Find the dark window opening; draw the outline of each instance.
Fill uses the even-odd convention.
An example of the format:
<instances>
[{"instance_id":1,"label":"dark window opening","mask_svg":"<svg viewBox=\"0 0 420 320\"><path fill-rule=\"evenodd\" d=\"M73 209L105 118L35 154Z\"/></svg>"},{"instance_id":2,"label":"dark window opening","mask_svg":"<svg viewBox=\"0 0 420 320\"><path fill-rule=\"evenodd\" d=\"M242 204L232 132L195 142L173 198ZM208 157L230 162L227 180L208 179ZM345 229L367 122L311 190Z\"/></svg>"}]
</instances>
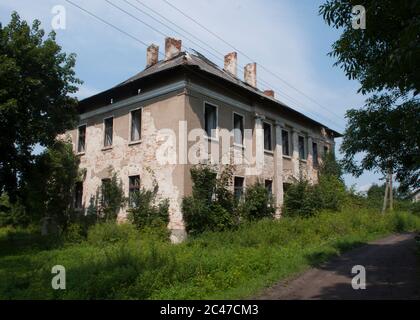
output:
<instances>
[{"instance_id":1,"label":"dark window opening","mask_svg":"<svg viewBox=\"0 0 420 320\"><path fill-rule=\"evenodd\" d=\"M324 146L324 155L326 155L329 151L329 150L328 146Z\"/></svg>"},{"instance_id":2,"label":"dark window opening","mask_svg":"<svg viewBox=\"0 0 420 320\"><path fill-rule=\"evenodd\" d=\"M79 152L80 153L85 152L85 148L86 132L86 125L85 125L78 127L78 143L77 152Z\"/></svg>"},{"instance_id":3,"label":"dark window opening","mask_svg":"<svg viewBox=\"0 0 420 320\"><path fill-rule=\"evenodd\" d=\"M318 166L318 148L317 143L313 143L312 145L313 151L313 166L316 167Z\"/></svg>"},{"instance_id":4,"label":"dark window opening","mask_svg":"<svg viewBox=\"0 0 420 320\"><path fill-rule=\"evenodd\" d=\"M205 130L208 137L216 137L217 119L217 108L214 106L209 104L205 104Z\"/></svg>"},{"instance_id":5,"label":"dark window opening","mask_svg":"<svg viewBox=\"0 0 420 320\"><path fill-rule=\"evenodd\" d=\"M112 145L113 139L113 118L106 118L104 122L105 131L104 144L105 147L110 146Z\"/></svg>"},{"instance_id":6,"label":"dark window opening","mask_svg":"<svg viewBox=\"0 0 420 320\"><path fill-rule=\"evenodd\" d=\"M269 196L272 196L273 195L272 186L272 180L265 180L265 187Z\"/></svg>"},{"instance_id":7,"label":"dark window opening","mask_svg":"<svg viewBox=\"0 0 420 320\"><path fill-rule=\"evenodd\" d=\"M83 182L76 182L75 189L75 203L74 205L76 209L80 209L82 208L83 192Z\"/></svg>"},{"instance_id":8,"label":"dark window opening","mask_svg":"<svg viewBox=\"0 0 420 320\"><path fill-rule=\"evenodd\" d=\"M270 124L269 123L265 123L263 124L264 134L264 149L267 150L271 151L272 149L272 128Z\"/></svg>"},{"instance_id":9,"label":"dark window opening","mask_svg":"<svg viewBox=\"0 0 420 320\"><path fill-rule=\"evenodd\" d=\"M289 137L289 132L285 130L282 130L282 147L283 155L290 156L290 152Z\"/></svg>"},{"instance_id":10,"label":"dark window opening","mask_svg":"<svg viewBox=\"0 0 420 320\"><path fill-rule=\"evenodd\" d=\"M104 207L108 206L109 202L109 193L110 189L111 179L107 178L103 179L102 178L101 193L101 202Z\"/></svg>"},{"instance_id":11,"label":"dark window opening","mask_svg":"<svg viewBox=\"0 0 420 320\"><path fill-rule=\"evenodd\" d=\"M136 141L140 140L141 136L141 122L142 116L141 118L142 112L141 114L141 109L130 112L132 113L131 114L131 141Z\"/></svg>"},{"instance_id":12,"label":"dark window opening","mask_svg":"<svg viewBox=\"0 0 420 320\"><path fill-rule=\"evenodd\" d=\"M242 116L238 114L234 113L234 141L236 144L243 145L244 133L243 116Z\"/></svg>"},{"instance_id":13,"label":"dark window opening","mask_svg":"<svg viewBox=\"0 0 420 320\"><path fill-rule=\"evenodd\" d=\"M243 195L244 183L244 178L242 177L234 177L234 193L235 199L239 200L242 199Z\"/></svg>"},{"instance_id":14,"label":"dark window opening","mask_svg":"<svg viewBox=\"0 0 420 320\"><path fill-rule=\"evenodd\" d=\"M305 138L303 136L299 136L298 139L299 158L301 159L305 159Z\"/></svg>"}]
</instances>

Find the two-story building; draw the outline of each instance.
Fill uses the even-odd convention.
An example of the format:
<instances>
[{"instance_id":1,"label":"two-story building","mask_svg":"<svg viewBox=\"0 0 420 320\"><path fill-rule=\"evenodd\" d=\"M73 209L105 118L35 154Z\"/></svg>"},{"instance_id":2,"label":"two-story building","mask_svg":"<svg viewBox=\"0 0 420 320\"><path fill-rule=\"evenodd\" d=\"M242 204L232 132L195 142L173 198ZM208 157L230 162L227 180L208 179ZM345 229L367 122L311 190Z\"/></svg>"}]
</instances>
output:
<instances>
[{"instance_id":1,"label":"two-story building","mask_svg":"<svg viewBox=\"0 0 420 320\"><path fill-rule=\"evenodd\" d=\"M175 242L183 241L185 232L181 209L182 198L191 193L190 167L197 163L213 163L220 169L227 164L233 164L235 172L232 186L236 195L240 195L245 187L259 179L275 197L280 216L284 190L290 184L303 177L316 184L318 165L323 154L329 150L334 151L334 138L341 135L275 99L273 90L262 91L257 88L256 63L245 65L243 82L237 75L237 54L233 52L225 56L223 70L200 54L181 52L181 40L167 38L165 42L165 58L159 62L159 48L152 44L147 50L147 65L144 70L115 87L85 99L79 103L80 122L77 128L69 132L76 152L86 173L84 180L76 186L76 206L83 209L87 207L91 198L105 180L110 178L110 168L117 172L127 196L141 186L151 188L155 180L159 185L159 198L169 198L171 239ZM124 219L126 211L122 210L118 218Z\"/></svg>"}]
</instances>

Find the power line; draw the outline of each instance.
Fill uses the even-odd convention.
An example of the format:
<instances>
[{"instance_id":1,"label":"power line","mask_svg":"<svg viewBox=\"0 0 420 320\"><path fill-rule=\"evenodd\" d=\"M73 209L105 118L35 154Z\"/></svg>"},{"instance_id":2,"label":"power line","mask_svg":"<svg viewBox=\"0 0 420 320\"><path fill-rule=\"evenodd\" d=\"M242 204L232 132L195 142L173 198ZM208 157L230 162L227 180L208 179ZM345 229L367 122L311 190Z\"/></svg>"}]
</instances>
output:
<instances>
[{"instance_id":1,"label":"power line","mask_svg":"<svg viewBox=\"0 0 420 320\"><path fill-rule=\"evenodd\" d=\"M134 40L138 42L147 47L149 46L144 42L136 37L125 31L111 23L105 20L93 13L85 9L80 6L69 0L64 0L68 3L79 9L84 12L98 20L107 25L124 34Z\"/></svg>"},{"instance_id":2,"label":"power line","mask_svg":"<svg viewBox=\"0 0 420 320\"><path fill-rule=\"evenodd\" d=\"M132 35L111 23L102 18L95 14L69 0L64 0L84 12L105 24L111 27L147 47L149 45L138 38ZM140 19L123 9L106 0L110 4L128 15L137 21L147 26L158 33L166 37L167 35L163 33L159 30L147 23L146 23ZM287 97L291 101L296 101L299 105L303 105L299 102L298 102L293 98L284 93L282 94ZM317 117L321 116L323 118L327 119L328 122L332 121L320 115L315 114L310 111L307 112L311 113L313 116ZM186 48L184 49L188 52ZM216 55L210 53L214 56ZM272 87L274 86L269 85Z\"/></svg>"},{"instance_id":3,"label":"power line","mask_svg":"<svg viewBox=\"0 0 420 320\"><path fill-rule=\"evenodd\" d=\"M197 43L197 42L175 30L174 29L133 4L126 0L122 0L126 3L135 9L151 18L164 26L174 32L190 41L191 43L204 50L217 59L220 57L217 56L212 52ZM329 122L333 123L335 122L323 115L314 113L301 102L292 97L281 90L277 90L278 94L285 97L289 101L296 105L293 107L300 109L301 107L307 111L310 114L315 117L320 117ZM130 13L118 6L108 0L106 0L109 4L130 16L136 20L147 26L153 30L164 36L168 36L159 30ZM194 35L186 31L170 20L144 4L140 0L135 0L140 4L141 4L173 25L178 27L183 30L197 39ZM276 87L264 80L260 78L260 82L264 84L269 88L276 89ZM224 54L212 47L207 45L209 48L223 57L224 57ZM238 65L243 68L245 66ZM188 51L186 47L183 48ZM203 43L203 41L197 40Z\"/></svg>"},{"instance_id":4,"label":"power line","mask_svg":"<svg viewBox=\"0 0 420 320\"><path fill-rule=\"evenodd\" d=\"M167 4L185 17L192 21L196 24L221 41L245 57L252 61L255 61L245 53L238 49L234 46L206 27L195 19L191 17L177 7L172 4L166 0L162 0ZM284 83L289 87L295 90L320 107L329 112L337 117L338 117L341 121L342 117L325 107L315 100L294 86L290 84L279 76L261 64L258 65L268 73L275 77Z\"/></svg>"}]
</instances>

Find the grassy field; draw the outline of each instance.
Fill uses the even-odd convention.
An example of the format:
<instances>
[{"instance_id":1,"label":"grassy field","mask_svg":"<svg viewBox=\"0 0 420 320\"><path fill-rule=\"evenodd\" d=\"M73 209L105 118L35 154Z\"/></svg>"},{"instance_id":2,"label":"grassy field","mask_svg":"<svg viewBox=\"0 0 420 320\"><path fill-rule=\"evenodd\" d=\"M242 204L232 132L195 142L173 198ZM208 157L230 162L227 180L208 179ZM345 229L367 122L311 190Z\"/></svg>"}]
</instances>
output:
<instances>
[{"instance_id":1,"label":"grassy field","mask_svg":"<svg viewBox=\"0 0 420 320\"><path fill-rule=\"evenodd\" d=\"M347 209L339 213L322 213L315 217L306 219L292 218L283 218L278 221L265 220L242 225L238 230L227 232L207 233L178 245L172 245L145 234L140 234L130 226L118 226L116 230L101 241L101 230L81 243L56 245L53 241L46 242L27 230L0 229L0 299L7 299L231 299L252 297L264 288L286 277L316 265L339 253L370 240L395 232L420 230L420 217L406 213L397 213L382 215L366 210ZM51 285L51 268L55 265L63 265L66 269L66 290L52 290Z\"/></svg>"}]
</instances>

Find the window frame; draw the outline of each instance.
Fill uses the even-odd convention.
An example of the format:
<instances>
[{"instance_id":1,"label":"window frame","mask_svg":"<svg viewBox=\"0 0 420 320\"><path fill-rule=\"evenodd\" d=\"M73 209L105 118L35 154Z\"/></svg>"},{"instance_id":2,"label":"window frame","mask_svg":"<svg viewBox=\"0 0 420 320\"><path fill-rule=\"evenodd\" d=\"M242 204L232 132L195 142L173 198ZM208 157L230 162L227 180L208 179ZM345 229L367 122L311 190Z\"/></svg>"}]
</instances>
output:
<instances>
[{"instance_id":1,"label":"window frame","mask_svg":"<svg viewBox=\"0 0 420 320\"><path fill-rule=\"evenodd\" d=\"M299 134L298 137L298 151L299 159L305 161L306 161L307 157L307 148L306 144L307 140L305 136L301 134ZM303 157L301 157L300 150L300 138L303 138Z\"/></svg>"},{"instance_id":2,"label":"window frame","mask_svg":"<svg viewBox=\"0 0 420 320\"><path fill-rule=\"evenodd\" d=\"M138 191L139 193L141 186L141 179L140 174L134 174L136 175L132 175L128 176L128 203L130 207L135 207L132 205L132 201L131 198L132 192ZM132 187L131 180L133 178L138 178L138 185L136 189L136 186ZM132 191L133 190L135 191Z\"/></svg>"},{"instance_id":3,"label":"window frame","mask_svg":"<svg viewBox=\"0 0 420 320\"><path fill-rule=\"evenodd\" d=\"M113 147L113 143L114 127L114 115L107 117L103 119L103 149L108 149ZM112 119L112 126L111 139L111 143L110 145L106 145L106 120L110 120L108 119Z\"/></svg>"},{"instance_id":4,"label":"window frame","mask_svg":"<svg viewBox=\"0 0 420 320\"><path fill-rule=\"evenodd\" d=\"M291 131L289 129L283 128L282 129L282 155L286 157L291 157ZM287 153L288 154L284 153L284 146L283 139L284 141L284 136L283 132L286 132L287 134Z\"/></svg>"},{"instance_id":5,"label":"window frame","mask_svg":"<svg viewBox=\"0 0 420 320\"><path fill-rule=\"evenodd\" d=\"M233 145L236 146L240 147L244 147L245 143L245 116L242 114L235 111L233 111L232 114L232 119L233 137ZM235 141L235 115L236 115L242 118L242 133L241 131L242 137L242 143L240 143L240 144Z\"/></svg>"},{"instance_id":6,"label":"window frame","mask_svg":"<svg viewBox=\"0 0 420 320\"><path fill-rule=\"evenodd\" d=\"M80 124L77 128L77 132L76 147L76 153L79 154L84 154L86 151L86 140L87 132L87 125L85 122L84 124ZM85 127L84 140L84 150L82 151L79 150L80 131L80 129L81 127Z\"/></svg>"},{"instance_id":7,"label":"window frame","mask_svg":"<svg viewBox=\"0 0 420 320\"><path fill-rule=\"evenodd\" d=\"M129 110L129 144L134 144L138 143L142 141L142 137L143 119L143 107L139 107L134 109ZM139 134L140 138L137 140L132 140L132 113L137 111L140 111L140 130Z\"/></svg>"},{"instance_id":8,"label":"window frame","mask_svg":"<svg viewBox=\"0 0 420 320\"><path fill-rule=\"evenodd\" d=\"M314 141L312 143L312 163L313 167L317 167L319 166L318 155L319 157L318 147L318 143ZM316 149L316 153L315 151Z\"/></svg>"},{"instance_id":9,"label":"window frame","mask_svg":"<svg viewBox=\"0 0 420 320\"><path fill-rule=\"evenodd\" d=\"M234 197L237 201L241 201L241 199L243 199L245 188L245 177L243 176L235 175L233 178L233 186L234 190L233 191ZM235 184L235 181L237 178L242 179L241 195L238 199L236 196L236 190L237 188Z\"/></svg>"},{"instance_id":10,"label":"window frame","mask_svg":"<svg viewBox=\"0 0 420 320\"><path fill-rule=\"evenodd\" d=\"M273 126L270 122L266 121L263 121L263 129L264 147L264 151L267 152L272 153L274 149L273 147L274 143L273 138ZM270 128L270 149L266 149L265 142L265 125L268 125Z\"/></svg>"},{"instance_id":11,"label":"window frame","mask_svg":"<svg viewBox=\"0 0 420 320\"><path fill-rule=\"evenodd\" d=\"M107 203L105 202L109 201L109 199L105 199L104 192L103 193L105 185L104 181L105 182L111 183L111 178L105 178L101 179L101 201L102 203L100 204L105 206L109 204Z\"/></svg>"},{"instance_id":12,"label":"window frame","mask_svg":"<svg viewBox=\"0 0 420 320\"><path fill-rule=\"evenodd\" d=\"M78 210L82 210L83 208L83 196L84 190L83 181L78 181L75 183L74 196L74 209ZM80 203L79 203L78 190L78 186L79 186L81 185ZM79 205L80 204L80 207Z\"/></svg>"},{"instance_id":13,"label":"window frame","mask_svg":"<svg viewBox=\"0 0 420 320\"><path fill-rule=\"evenodd\" d=\"M267 192L271 198L273 195L273 180L271 179L265 179L264 182L264 187L266 188ZM268 187L267 182L268 182L270 186L270 190L266 187Z\"/></svg>"},{"instance_id":14,"label":"window frame","mask_svg":"<svg viewBox=\"0 0 420 320\"><path fill-rule=\"evenodd\" d=\"M203 116L204 132L207 139L212 140L218 141L219 134L218 130L219 126L219 118L218 114L219 109L218 105L215 104L208 101L204 101L203 104ZM208 135L206 128L206 106L208 105L215 108L216 112L216 126L214 130L215 132L215 136Z\"/></svg>"}]
</instances>

